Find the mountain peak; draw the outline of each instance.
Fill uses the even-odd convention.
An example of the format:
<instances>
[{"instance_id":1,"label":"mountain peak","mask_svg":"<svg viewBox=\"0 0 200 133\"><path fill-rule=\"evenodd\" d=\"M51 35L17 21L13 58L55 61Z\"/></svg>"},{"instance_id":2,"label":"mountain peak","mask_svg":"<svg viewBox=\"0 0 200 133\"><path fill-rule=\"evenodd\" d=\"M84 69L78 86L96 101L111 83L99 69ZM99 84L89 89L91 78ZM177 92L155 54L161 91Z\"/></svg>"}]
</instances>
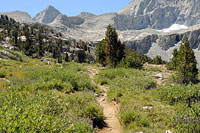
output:
<instances>
[{"instance_id":1,"label":"mountain peak","mask_svg":"<svg viewBox=\"0 0 200 133\"><path fill-rule=\"evenodd\" d=\"M57 10L58 11L54 6L50 5L44 10Z\"/></svg>"},{"instance_id":2,"label":"mountain peak","mask_svg":"<svg viewBox=\"0 0 200 133\"><path fill-rule=\"evenodd\" d=\"M56 17L61 14L56 8L50 5L46 8L46 9L37 14L33 19L34 20L41 23L47 24L53 22Z\"/></svg>"},{"instance_id":3,"label":"mountain peak","mask_svg":"<svg viewBox=\"0 0 200 133\"><path fill-rule=\"evenodd\" d=\"M88 19L93 17L97 15L87 12L82 12L78 15L77 16L83 19Z\"/></svg>"},{"instance_id":4,"label":"mountain peak","mask_svg":"<svg viewBox=\"0 0 200 133\"><path fill-rule=\"evenodd\" d=\"M129 25L128 29L144 29L149 27L155 29L161 29L170 27L173 24L178 24L182 25L191 26L196 24L200 24L200 20L199 11L200 1L198 0L132 0L128 5L121 9L118 13L121 17L126 18L126 21L123 20L119 23L122 24L125 22L128 22L132 25Z\"/></svg>"},{"instance_id":5,"label":"mountain peak","mask_svg":"<svg viewBox=\"0 0 200 133\"><path fill-rule=\"evenodd\" d=\"M18 10L10 12L4 12L0 13L1 14L6 15L11 18L12 18L21 23L34 23L34 22L31 17L27 12L23 12Z\"/></svg>"}]
</instances>

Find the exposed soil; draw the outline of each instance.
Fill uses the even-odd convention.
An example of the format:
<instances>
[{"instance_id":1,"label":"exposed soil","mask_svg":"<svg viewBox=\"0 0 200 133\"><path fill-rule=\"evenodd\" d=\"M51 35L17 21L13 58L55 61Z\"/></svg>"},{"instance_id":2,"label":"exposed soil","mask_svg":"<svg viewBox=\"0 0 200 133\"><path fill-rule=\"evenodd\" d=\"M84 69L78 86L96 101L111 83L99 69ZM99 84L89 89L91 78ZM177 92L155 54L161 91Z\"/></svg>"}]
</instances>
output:
<instances>
[{"instance_id":1,"label":"exposed soil","mask_svg":"<svg viewBox=\"0 0 200 133\"><path fill-rule=\"evenodd\" d=\"M102 128L97 131L99 133L122 133L122 126L121 126L117 116L119 108L119 104L118 104L114 102L108 102L107 94L106 93L109 88L108 87L97 84L94 80L95 75L103 68L95 67L88 67L89 75L92 81L92 83L96 85L103 90L104 90L104 93L101 93L97 98L97 102L99 103L103 110L103 112L105 119L105 123Z\"/></svg>"}]
</instances>

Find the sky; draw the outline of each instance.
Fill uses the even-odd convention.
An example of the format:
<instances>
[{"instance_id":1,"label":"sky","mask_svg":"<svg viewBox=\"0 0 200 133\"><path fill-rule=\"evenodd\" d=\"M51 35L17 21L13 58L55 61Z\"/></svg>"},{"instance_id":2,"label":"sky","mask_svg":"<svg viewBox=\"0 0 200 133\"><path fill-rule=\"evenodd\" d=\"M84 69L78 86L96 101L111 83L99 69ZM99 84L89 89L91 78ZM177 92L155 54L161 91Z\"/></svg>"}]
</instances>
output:
<instances>
[{"instance_id":1,"label":"sky","mask_svg":"<svg viewBox=\"0 0 200 133\"><path fill-rule=\"evenodd\" d=\"M89 12L97 15L110 12L116 12L118 11L132 1L133 0L0 0L1 4L0 12L8 12L18 10L22 11L27 12L33 17L42 10L43 10L49 6L50 5L54 6L57 9L62 13L67 15L68 16L75 16L82 12Z\"/></svg>"}]
</instances>

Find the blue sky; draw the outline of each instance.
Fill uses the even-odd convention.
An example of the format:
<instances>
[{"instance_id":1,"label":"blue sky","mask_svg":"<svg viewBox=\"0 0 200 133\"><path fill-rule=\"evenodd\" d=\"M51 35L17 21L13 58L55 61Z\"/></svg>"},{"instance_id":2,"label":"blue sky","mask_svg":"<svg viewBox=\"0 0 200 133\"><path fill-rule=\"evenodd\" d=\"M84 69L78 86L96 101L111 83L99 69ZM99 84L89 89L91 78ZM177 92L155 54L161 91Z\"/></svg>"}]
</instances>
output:
<instances>
[{"instance_id":1,"label":"blue sky","mask_svg":"<svg viewBox=\"0 0 200 133\"><path fill-rule=\"evenodd\" d=\"M42 10L48 7L48 5L51 5L58 9L60 12L69 16L72 16L77 15L81 12L88 12L93 13L98 15L101 14L111 12L115 12L119 10L128 4L131 0L0 0L1 1L1 5L0 12L8 12L18 10L28 12L32 17Z\"/></svg>"}]
</instances>

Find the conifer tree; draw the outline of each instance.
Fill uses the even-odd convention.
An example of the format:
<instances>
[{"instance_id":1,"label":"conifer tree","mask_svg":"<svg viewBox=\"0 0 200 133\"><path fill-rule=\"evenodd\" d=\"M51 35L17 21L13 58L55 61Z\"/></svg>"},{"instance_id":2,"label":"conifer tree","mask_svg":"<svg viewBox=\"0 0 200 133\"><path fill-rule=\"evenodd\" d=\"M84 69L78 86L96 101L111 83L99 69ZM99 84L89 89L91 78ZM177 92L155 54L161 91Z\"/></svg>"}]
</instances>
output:
<instances>
[{"instance_id":1,"label":"conifer tree","mask_svg":"<svg viewBox=\"0 0 200 133\"><path fill-rule=\"evenodd\" d=\"M179 62L180 58L179 60L180 55L178 50L176 49L174 49L172 54L173 56L172 60L170 60L172 61L167 63L167 68L171 70L177 70L178 68Z\"/></svg>"},{"instance_id":2,"label":"conifer tree","mask_svg":"<svg viewBox=\"0 0 200 133\"><path fill-rule=\"evenodd\" d=\"M183 39L182 44L180 47L179 54L180 54L179 58L179 62L177 63L179 63L178 68L177 75L181 83L188 84L190 82L192 82L193 83L197 81L197 73L198 75L197 63L194 53L195 52L191 49L189 41L187 36L186 35Z\"/></svg>"},{"instance_id":3,"label":"conifer tree","mask_svg":"<svg viewBox=\"0 0 200 133\"><path fill-rule=\"evenodd\" d=\"M177 49L174 49L173 53L173 57L175 58L172 59L172 63L173 65L175 70L176 70L178 65L179 59L179 54Z\"/></svg>"},{"instance_id":4,"label":"conifer tree","mask_svg":"<svg viewBox=\"0 0 200 133\"><path fill-rule=\"evenodd\" d=\"M58 57L58 63L62 63L62 56L60 54Z\"/></svg>"},{"instance_id":5,"label":"conifer tree","mask_svg":"<svg viewBox=\"0 0 200 133\"><path fill-rule=\"evenodd\" d=\"M69 62L69 57L67 52L66 51L65 62Z\"/></svg>"},{"instance_id":6,"label":"conifer tree","mask_svg":"<svg viewBox=\"0 0 200 133\"><path fill-rule=\"evenodd\" d=\"M162 60L161 56L157 56L153 59L152 63L155 64L159 65L160 64L165 64L165 61Z\"/></svg>"},{"instance_id":7,"label":"conifer tree","mask_svg":"<svg viewBox=\"0 0 200 133\"><path fill-rule=\"evenodd\" d=\"M60 50L58 50L58 63L62 63L62 56Z\"/></svg>"},{"instance_id":8,"label":"conifer tree","mask_svg":"<svg viewBox=\"0 0 200 133\"><path fill-rule=\"evenodd\" d=\"M107 28L105 40L104 39L105 44L105 48L106 60L107 64L111 66L112 67L116 67L117 63L119 63L123 57L124 55L124 47L118 39L118 35L115 28L112 28L112 27L110 24Z\"/></svg>"},{"instance_id":9,"label":"conifer tree","mask_svg":"<svg viewBox=\"0 0 200 133\"><path fill-rule=\"evenodd\" d=\"M103 39L102 41L98 42L96 52L96 59L98 63L105 65L107 63L105 62L106 60L105 47L105 43Z\"/></svg>"},{"instance_id":10,"label":"conifer tree","mask_svg":"<svg viewBox=\"0 0 200 133\"><path fill-rule=\"evenodd\" d=\"M84 50L80 50L76 51L76 60L78 63L82 63L86 62L86 54Z\"/></svg>"}]
</instances>

